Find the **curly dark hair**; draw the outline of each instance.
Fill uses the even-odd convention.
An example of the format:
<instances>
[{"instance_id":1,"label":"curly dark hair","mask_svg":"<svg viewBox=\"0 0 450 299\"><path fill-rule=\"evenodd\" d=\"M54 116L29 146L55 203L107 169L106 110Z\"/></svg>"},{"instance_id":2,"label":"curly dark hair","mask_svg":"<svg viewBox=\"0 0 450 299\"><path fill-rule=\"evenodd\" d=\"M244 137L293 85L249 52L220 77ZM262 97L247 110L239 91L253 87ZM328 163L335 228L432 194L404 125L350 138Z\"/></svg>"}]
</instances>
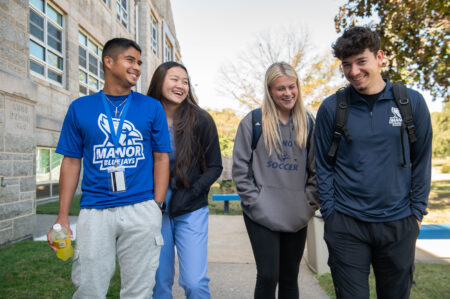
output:
<instances>
[{"instance_id":1,"label":"curly dark hair","mask_svg":"<svg viewBox=\"0 0 450 299\"><path fill-rule=\"evenodd\" d=\"M380 38L376 32L367 27L358 26L354 26L346 29L341 37L340 36L332 46L334 56L340 60L342 60L348 57L355 55L360 54L366 50L364 49L369 49L375 56L380 47Z\"/></svg>"}]
</instances>

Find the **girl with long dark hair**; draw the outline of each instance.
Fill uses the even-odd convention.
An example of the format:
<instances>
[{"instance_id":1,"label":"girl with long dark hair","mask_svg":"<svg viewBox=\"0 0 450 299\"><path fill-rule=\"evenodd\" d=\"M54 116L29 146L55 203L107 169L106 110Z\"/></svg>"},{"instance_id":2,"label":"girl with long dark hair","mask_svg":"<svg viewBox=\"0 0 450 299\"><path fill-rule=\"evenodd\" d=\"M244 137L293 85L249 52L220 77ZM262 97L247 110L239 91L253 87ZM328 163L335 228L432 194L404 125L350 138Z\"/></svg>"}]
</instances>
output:
<instances>
[{"instance_id":1,"label":"girl with long dark hair","mask_svg":"<svg viewBox=\"0 0 450 299\"><path fill-rule=\"evenodd\" d=\"M164 244L161 250L159 266L156 275L156 283L153 294L153 298L172 298L172 287L174 280L175 246L179 262L179 283L184 289L187 298L210 298L209 279L206 275L207 271L207 249L208 227L208 194L210 187L220 175L222 170L221 154L216 126L211 116L205 111L199 107L193 94L186 68L177 62L167 62L160 65L153 75L147 95L159 100L164 108L168 123L171 140L172 151L169 156L170 160L171 172L169 187L165 201L167 205L163 216L162 229Z\"/></svg>"}]
</instances>

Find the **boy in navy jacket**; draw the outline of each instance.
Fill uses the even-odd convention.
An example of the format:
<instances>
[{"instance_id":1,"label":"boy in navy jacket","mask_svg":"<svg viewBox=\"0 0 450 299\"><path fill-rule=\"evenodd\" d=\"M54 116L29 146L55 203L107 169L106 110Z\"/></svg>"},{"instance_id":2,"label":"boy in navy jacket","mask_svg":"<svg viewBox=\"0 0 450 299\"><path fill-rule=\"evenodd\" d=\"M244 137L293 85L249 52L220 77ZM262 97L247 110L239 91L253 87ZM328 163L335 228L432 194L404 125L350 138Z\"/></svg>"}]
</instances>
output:
<instances>
[{"instance_id":1,"label":"boy in navy jacket","mask_svg":"<svg viewBox=\"0 0 450 299\"><path fill-rule=\"evenodd\" d=\"M411 105L417 140L410 149L406 131L402 134L402 117L394 100L392 84L380 75L384 54L380 48L380 40L376 33L365 27L350 27L333 45L334 55L341 61L344 74L350 85L351 98L346 125L352 141L341 138L335 159L329 159L328 154L333 138L337 96L333 95L324 100L317 114L315 137L316 170L321 211L325 222L325 239L329 252L329 265L331 270L337 298L369 298L368 276L372 265L375 273L378 298L409 298L414 266L415 244L423 217L426 213L431 179L431 152L432 130L429 112L421 94L411 89L406 91ZM405 167L404 157L410 166ZM404 146L402 150L402 137Z\"/></svg>"}]
</instances>

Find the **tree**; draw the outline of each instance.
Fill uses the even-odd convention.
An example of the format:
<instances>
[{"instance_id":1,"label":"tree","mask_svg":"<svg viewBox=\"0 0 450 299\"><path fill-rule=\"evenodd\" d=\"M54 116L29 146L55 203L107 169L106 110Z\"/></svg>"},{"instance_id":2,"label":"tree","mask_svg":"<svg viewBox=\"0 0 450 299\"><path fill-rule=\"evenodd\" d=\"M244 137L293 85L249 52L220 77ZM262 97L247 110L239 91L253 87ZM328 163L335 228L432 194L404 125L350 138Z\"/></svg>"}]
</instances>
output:
<instances>
[{"instance_id":1,"label":"tree","mask_svg":"<svg viewBox=\"0 0 450 299\"><path fill-rule=\"evenodd\" d=\"M433 130L433 157L450 157L450 102L446 102L444 108L442 112L436 112L432 113L431 118Z\"/></svg>"},{"instance_id":2,"label":"tree","mask_svg":"<svg viewBox=\"0 0 450 299\"><path fill-rule=\"evenodd\" d=\"M419 88L430 91L434 97L442 97L445 101L449 101L450 53L449 41L450 37L450 2L439 0L382 0L349 0L346 4L340 7L340 11L335 18L336 31L339 32L350 25L354 25L365 18L380 21L374 25L381 39L381 47L387 56L387 64L383 71L383 75L394 81L403 81L408 84L416 84Z\"/></svg>"},{"instance_id":3,"label":"tree","mask_svg":"<svg viewBox=\"0 0 450 299\"><path fill-rule=\"evenodd\" d=\"M223 65L220 71L220 85L219 92L238 101L246 108L253 109L261 105L264 89L264 78L267 68L275 62L284 61L292 65L299 75L302 95L305 102L316 108L324 98L332 93L344 84L339 69L339 63L329 52L318 56L309 41L308 34L305 30L290 30L286 29L259 34L246 50L240 54L234 62L229 62Z\"/></svg>"},{"instance_id":4,"label":"tree","mask_svg":"<svg viewBox=\"0 0 450 299\"><path fill-rule=\"evenodd\" d=\"M235 137L237 130L241 117L237 116L235 111L231 109L224 109L221 111L207 110L213 118L216 124L218 132L220 146L222 155L231 157L234 144Z\"/></svg>"}]
</instances>

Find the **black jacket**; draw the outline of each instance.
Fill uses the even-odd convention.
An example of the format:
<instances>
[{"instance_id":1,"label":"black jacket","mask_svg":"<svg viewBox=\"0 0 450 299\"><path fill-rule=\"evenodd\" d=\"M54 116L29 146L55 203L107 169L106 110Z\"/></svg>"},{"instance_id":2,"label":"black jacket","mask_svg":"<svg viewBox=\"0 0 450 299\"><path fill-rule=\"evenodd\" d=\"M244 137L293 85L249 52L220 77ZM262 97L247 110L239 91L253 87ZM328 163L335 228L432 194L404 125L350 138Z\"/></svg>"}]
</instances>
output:
<instances>
[{"instance_id":1,"label":"black jacket","mask_svg":"<svg viewBox=\"0 0 450 299\"><path fill-rule=\"evenodd\" d=\"M172 190L172 195L169 209L171 218L183 215L201 208L208 205L208 194L211 186L217 179L220 175L223 169L219 142L216 126L211 116L207 113L203 111L199 115L199 120L198 127L194 129L200 140L200 145L205 152L205 158L206 170L202 173L201 164L197 159L193 159L188 171L188 176L191 187L183 189L177 189L176 186L171 186Z\"/></svg>"}]
</instances>

